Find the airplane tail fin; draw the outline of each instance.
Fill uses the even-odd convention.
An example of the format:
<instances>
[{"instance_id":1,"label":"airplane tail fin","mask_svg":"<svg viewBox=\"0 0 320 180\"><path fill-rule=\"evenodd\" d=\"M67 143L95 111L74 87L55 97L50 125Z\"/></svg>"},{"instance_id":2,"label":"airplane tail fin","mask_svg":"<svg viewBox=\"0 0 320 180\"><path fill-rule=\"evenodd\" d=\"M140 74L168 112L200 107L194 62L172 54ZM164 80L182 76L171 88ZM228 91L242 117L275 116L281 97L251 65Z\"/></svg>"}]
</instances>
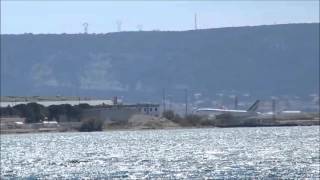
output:
<instances>
[{"instance_id":1,"label":"airplane tail fin","mask_svg":"<svg viewBox=\"0 0 320 180\"><path fill-rule=\"evenodd\" d=\"M251 112L255 112L258 108L260 100L258 100L256 101L255 102L251 107L248 107L250 108L246 111Z\"/></svg>"}]
</instances>

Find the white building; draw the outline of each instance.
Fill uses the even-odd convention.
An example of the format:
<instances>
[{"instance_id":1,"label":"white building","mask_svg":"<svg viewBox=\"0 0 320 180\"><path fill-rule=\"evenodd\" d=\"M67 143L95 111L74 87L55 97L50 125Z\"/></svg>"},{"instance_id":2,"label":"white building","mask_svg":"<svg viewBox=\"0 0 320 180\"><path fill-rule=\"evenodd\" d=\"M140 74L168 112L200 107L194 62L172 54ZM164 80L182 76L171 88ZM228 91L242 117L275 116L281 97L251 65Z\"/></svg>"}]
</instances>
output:
<instances>
[{"instance_id":1,"label":"white building","mask_svg":"<svg viewBox=\"0 0 320 180\"><path fill-rule=\"evenodd\" d=\"M136 114L141 114L153 116L158 117L160 116L160 113L159 104L133 104L131 105L121 105L105 106L101 106L94 108L86 109L83 114L84 119L85 118L95 118L100 119L106 121L127 121L131 117Z\"/></svg>"}]
</instances>

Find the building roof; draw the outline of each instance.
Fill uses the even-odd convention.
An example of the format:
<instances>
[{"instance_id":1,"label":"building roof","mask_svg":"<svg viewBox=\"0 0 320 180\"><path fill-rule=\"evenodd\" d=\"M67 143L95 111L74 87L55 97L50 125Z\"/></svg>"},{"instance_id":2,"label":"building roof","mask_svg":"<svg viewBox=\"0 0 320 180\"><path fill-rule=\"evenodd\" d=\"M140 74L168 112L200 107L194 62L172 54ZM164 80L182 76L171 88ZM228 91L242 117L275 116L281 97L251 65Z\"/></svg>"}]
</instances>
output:
<instances>
[{"instance_id":1,"label":"building roof","mask_svg":"<svg viewBox=\"0 0 320 180\"><path fill-rule=\"evenodd\" d=\"M113 101L111 100L75 100L69 100L63 101L65 100L60 100L58 101L29 101L11 102L0 102L0 107L5 107L10 106L12 107L19 104L26 104L34 102L35 103L40 104L44 106L56 105L69 104L73 106L73 105L84 104L88 104L92 106L103 105L103 104L108 105L113 105Z\"/></svg>"}]
</instances>

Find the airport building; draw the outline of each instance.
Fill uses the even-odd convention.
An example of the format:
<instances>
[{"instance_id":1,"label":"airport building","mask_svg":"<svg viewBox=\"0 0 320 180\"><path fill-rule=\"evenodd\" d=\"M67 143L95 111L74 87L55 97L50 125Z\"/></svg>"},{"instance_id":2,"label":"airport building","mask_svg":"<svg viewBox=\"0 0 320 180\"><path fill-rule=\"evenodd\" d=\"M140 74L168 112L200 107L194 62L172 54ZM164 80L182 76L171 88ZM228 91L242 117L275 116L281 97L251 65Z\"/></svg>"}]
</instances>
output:
<instances>
[{"instance_id":1,"label":"airport building","mask_svg":"<svg viewBox=\"0 0 320 180\"><path fill-rule=\"evenodd\" d=\"M91 107L83 110L81 114L81 119L89 119L93 118L98 119L105 121L127 121L134 115L139 114L151 116L156 117L160 117L160 105L158 104L147 103L129 104L122 104L121 100L120 103L117 97L113 97L112 101L111 99L104 100L94 99L85 99L79 100L67 98L61 99L37 99L35 98L31 100L19 101L13 101L1 102L1 107L6 107L10 106L12 107L19 104L27 104L33 102L42 105L46 107L53 105L59 105L68 104L72 106L83 104L87 104L91 106ZM58 116L59 122L66 122L70 121L66 115L62 114ZM15 123L4 123L13 126ZM52 124L45 124L48 125L52 126Z\"/></svg>"},{"instance_id":2,"label":"airport building","mask_svg":"<svg viewBox=\"0 0 320 180\"><path fill-rule=\"evenodd\" d=\"M133 104L129 105L122 105L102 106L92 108L85 110L82 115L83 118L95 118L100 119L106 121L127 121L131 117L136 114L151 115L149 116L159 117L160 113L159 109L160 105L158 104Z\"/></svg>"}]
</instances>

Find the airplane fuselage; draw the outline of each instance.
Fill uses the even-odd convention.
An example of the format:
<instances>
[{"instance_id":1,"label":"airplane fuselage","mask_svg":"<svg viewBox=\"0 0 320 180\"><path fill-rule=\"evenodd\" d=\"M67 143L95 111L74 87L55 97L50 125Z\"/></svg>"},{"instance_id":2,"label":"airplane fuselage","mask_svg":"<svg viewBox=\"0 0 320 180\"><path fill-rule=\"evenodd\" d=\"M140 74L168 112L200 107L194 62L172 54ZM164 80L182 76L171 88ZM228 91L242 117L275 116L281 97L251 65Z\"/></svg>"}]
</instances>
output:
<instances>
[{"instance_id":1,"label":"airplane fuselage","mask_svg":"<svg viewBox=\"0 0 320 180\"><path fill-rule=\"evenodd\" d=\"M256 116L260 113L256 112L259 104L259 100L258 100L251 106L250 106L248 110L233 110L223 109L205 108L198 108L195 112L200 115L206 115L210 117L214 117L214 118L220 115L230 115L234 117L251 117Z\"/></svg>"},{"instance_id":2,"label":"airplane fuselage","mask_svg":"<svg viewBox=\"0 0 320 180\"><path fill-rule=\"evenodd\" d=\"M194 111L198 114L203 115L208 115L210 117L215 117L224 114L228 114L235 117L247 117L254 116L258 114L257 112L252 112L244 110L233 110L219 109L205 108L201 108Z\"/></svg>"}]
</instances>

